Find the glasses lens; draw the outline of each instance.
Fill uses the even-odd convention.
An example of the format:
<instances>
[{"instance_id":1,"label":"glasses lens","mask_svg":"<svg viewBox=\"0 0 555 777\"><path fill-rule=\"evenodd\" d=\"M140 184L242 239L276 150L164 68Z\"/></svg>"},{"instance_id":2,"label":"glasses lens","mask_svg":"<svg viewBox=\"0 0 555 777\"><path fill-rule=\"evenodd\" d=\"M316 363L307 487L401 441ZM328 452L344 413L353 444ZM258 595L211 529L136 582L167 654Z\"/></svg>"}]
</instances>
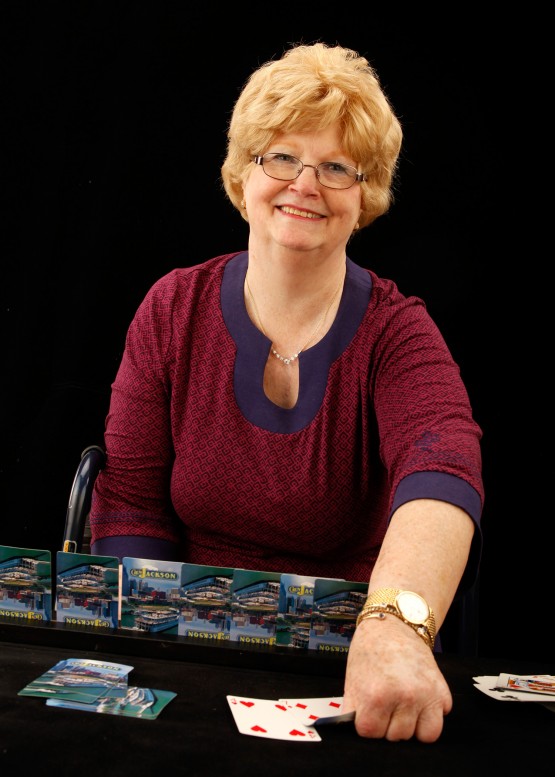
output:
<instances>
[{"instance_id":1,"label":"glasses lens","mask_svg":"<svg viewBox=\"0 0 555 777\"><path fill-rule=\"evenodd\" d=\"M342 189L349 188L357 180L357 170L351 166L333 162L326 162L318 165L317 170L319 179L322 184L330 188Z\"/></svg>"},{"instance_id":2,"label":"glasses lens","mask_svg":"<svg viewBox=\"0 0 555 777\"><path fill-rule=\"evenodd\" d=\"M277 153L268 153L262 157L262 163L264 171L270 177L280 180L293 180L298 177L302 168L302 163L295 157L287 154Z\"/></svg>"}]
</instances>

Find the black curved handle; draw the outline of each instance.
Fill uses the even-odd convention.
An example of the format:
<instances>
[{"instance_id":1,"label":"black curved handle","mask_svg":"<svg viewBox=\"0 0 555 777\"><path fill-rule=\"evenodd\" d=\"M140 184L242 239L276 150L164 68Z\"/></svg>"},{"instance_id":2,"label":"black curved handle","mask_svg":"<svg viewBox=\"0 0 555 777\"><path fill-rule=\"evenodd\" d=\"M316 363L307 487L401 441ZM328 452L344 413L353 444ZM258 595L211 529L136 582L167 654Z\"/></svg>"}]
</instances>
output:
<instances>
[{"instance_id":1,"label":"black curved handle","mask_svg":"<svg viewBox=\"0 0 555 777\"><path fill-rule=\"evenodd\" d=\"M63 541L63 550L67 552L81 552L86 519L90 508L94 483L99 472L103 468L106 458L105 451L99 446L93 445L88 447L82 452L80 463L75 475L70 495L66 516L66 520Z\"/></svg>"}]
</instances>

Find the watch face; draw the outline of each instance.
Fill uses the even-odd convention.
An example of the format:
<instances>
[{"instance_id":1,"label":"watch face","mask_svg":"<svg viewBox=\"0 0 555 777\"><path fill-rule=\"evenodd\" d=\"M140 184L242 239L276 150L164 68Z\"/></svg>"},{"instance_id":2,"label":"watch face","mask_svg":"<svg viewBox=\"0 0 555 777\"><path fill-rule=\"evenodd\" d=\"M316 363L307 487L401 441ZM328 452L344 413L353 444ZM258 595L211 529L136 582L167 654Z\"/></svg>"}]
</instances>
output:
<instances>
[{"instance_id":1,"label":"watch face","mask_svg":"<svg viewBox=\"0 0 555 777\"><path fill-rule=\"evenodd\" d=\"M416 624L424 624L428 619L430 614L428 605L423 598L418 595L411 592L407 592L401 591L396 598L397 605L404 618L411 623Z\"/></svg>"}]
</instances>

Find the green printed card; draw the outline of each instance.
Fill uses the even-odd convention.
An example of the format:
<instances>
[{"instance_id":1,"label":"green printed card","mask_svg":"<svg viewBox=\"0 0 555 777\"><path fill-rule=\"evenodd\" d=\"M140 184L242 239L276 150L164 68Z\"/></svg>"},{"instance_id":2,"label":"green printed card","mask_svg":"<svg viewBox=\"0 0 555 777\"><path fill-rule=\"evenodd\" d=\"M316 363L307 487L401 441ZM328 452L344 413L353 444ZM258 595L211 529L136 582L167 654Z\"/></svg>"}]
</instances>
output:
<instances>
[{"instance_id":1,"label":"green printed card","mask_svg":"<svg viewBox=\"0 0 555 777\"><path fill-rule=\"evenodd\" d=\"M74 627L83 626L91 626L101 628L117 628L119 621L119 598L120 586L119 559L115 557L82 554L59 551L57 555L56 586L56 620Z\"/></svg>"},{"instance_id":2,"label":"green printed card","mask_svg":"<svg viewBox=\"0 0 555 777\"><path fill-rule=\"evenodd\" d=\"M26 620L30 622L52 621L52 594L51 551L7 546L0 546L0 618L16 621Z\"/></svg>"},{"instance_id":3,"label":"green printed card","mask_svg":"<svg viewBox=\"0 0 555 777\"><path fill-rule=\"evenodd\" d=\"M312 616L308 648L319 652L338 653L347 653L356 627L356 619L367 597L368 583L329 579L317 578L315 582Z\"/></svg>"}]
</instances>

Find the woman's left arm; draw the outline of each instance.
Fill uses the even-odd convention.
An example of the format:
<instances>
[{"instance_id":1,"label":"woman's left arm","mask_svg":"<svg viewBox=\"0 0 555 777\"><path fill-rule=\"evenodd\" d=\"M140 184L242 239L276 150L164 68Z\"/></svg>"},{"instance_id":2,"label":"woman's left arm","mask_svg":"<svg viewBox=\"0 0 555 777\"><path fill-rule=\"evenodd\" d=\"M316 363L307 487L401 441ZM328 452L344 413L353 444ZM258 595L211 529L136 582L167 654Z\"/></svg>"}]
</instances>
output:
<instances>
[{"instance_id":1,"label":"woman's left arm","mask_svg":"<svg viewBox=\"0 0 555 777\"><path fill-rule=\"evenodd\" d=\"M432 651L423 638L410 626L394 615L387 614L362 620L354 633L348 656L344 695L344 711L355 710L355 728L361 736L393 740L408 739L414 736L424 742L433 742L439 737L443 728L443 718L452 708L452 697ZM438 630L453 600L468 560L475 524L465 511L449 503L432 499L418 499L407 502L398 508L393 515L370 580L369 593L383 588L413 591L424 598L433 611Z\"/></svg>"}]
</instances>

